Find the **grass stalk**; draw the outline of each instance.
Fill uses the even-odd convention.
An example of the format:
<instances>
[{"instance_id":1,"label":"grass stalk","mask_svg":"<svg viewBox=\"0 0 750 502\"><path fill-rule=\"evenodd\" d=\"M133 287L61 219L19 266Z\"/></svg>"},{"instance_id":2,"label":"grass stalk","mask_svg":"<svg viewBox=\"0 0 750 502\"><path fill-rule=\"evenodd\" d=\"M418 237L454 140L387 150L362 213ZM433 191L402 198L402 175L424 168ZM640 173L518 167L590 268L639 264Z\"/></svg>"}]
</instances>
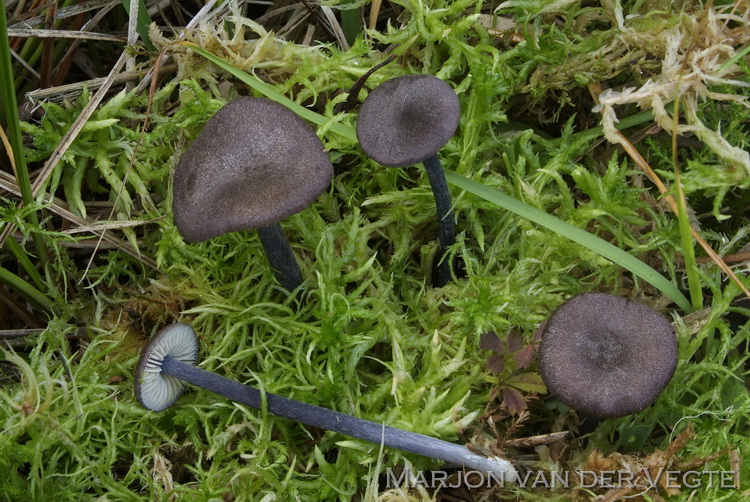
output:
<instances>
[{"instance_id":1,"label":"grass stalk","mask_svg":"<svg viewBox=\"0 0 750 502\"><path fill-rule=\"evenodd\" d=\"M728 69L732 65L738 62L747 56L750 51L750 44L738 52L731 58L723 64L719 69L719 73L722 73Z\"/></svg>"},{"instance_id":2,"label":"grass stalk","mask_svg":"<svg viewBox=\"0 0 750 502\"><path fill-rule=\"evenodd\" d=\"M476 181L469 179L449 170L445 170L446 176L449 183L555 232L591 250L630 271L630 272L648 282L668 297L684 311L689 312L693 311L691 304L675 285L655 270L635 257L608 242L545 212L528 205L493 188L488 187Z\"/></svg>"},{"instance_id":3,"label":"grass stalk","mask_svg":"<svg viewBox=\"0 0 750 502\"><path fill-rule=\"evenodd\" d=\"M258 78L234 66L211 53L189 42L180 42L180 44L186 46L239 79L246 84L262 94L266 97L283 105L296 113L303 118L319 126L324 127L333 132L353 141L357 141L356 134L353 128L337 122L333 122L328 118L321 115L291 100L279 92L272 86L264 82Z\"/></svg>"},{"instance_id":4,"label":"grass stalk","mask_svg":"<svg viewBox=\"0 0 750 502\"><path fill-rule=\"evenodd\" d=\"M2 111L5 118L8 138L12 151L7 153L15 168L15 172L22 197L23 204L29 206L34 203L30 177L26 163L19 121L10 53L10 47L7 32L7 22L5 10L0 8L0 101L2 105ZM35 232L33 238L37 251L40 263L44 269L48 260L47 250L44 242L40 234ZM29 223L35 227L39 225L39 220L36 212L29 212Z\"/></svg>"},{"instance_id":5,"label":"grass stalk","mask_svg":"<svg viewBox=\"0 0 750 502\"><path fill-rule=\"evenodd\" d=\"M677 215L685 265L685 271L687 276L691 302L694 310L702 309L703 301L700 278L698 272L690 221L688 216L686 200L681 181L678 157L677 130L679 119L680 100L678 95L675 101L673 118L672 147L673 161L675 180L675 185L677 204Z\"/></svg>"},{"instance_id":6,"label":"grass stalk","mask_svg":"<svg viewBox=\"0 0 750 502\"><path fill-rule=\"evenodd\" d=\"M648 122L653 121L654 118L653 111L649 109L621 119L617 122L616 127L620 131ZM596 126L573 134L574 139L584 138L592 140L603 135L603 126ZM556 138L550 142L555 143L559 142L561 138ZM668 109L672 106L669 104Z\"/></svg>"},{"instance_id":7,"label":"grass stalk","mask_svg":"<svg viewBox=\"0 0 750 502\"><path fill-rule=\"evenodd\" d=\"M346 4L351 4L353 0L344 0L340 11L342 23L342 30L348 43L352 46L355 42L357 37L361 32L362 27L360 21L360 9L357 7L349 8L345 8Z\"/></svg>"},{"instance_id":8,"label":"grass stalk","mask_svg":"<svg viewBox=\"0 0 750 502\"><path fill-rule=\"evenodd\" d=\"M138 0L139 2L136 31L137 31L140 39L148 51L152 51L156 50L149 38L148 29L152 21L149 14L146 6L144 0ZM130 0L121 0L121 4L128 14L130 11Z\"/></svg>"},{"instance_id":9,"label":"grass stalk","mask_svg":"<svg viewBox=\"0 0 750 502\"><path fill-rule=\"evenodd\" d=\"M8 286L28 300L32 302L48 313L52 311L52 301L44 294L32 285L17 275L0 266L0 281Z\"/></svg>"},{"instance_id":10,"label":"grass stalk","mask_svg":"<svg viewBox=\"0 0 750 502\"><path fill-rule=\"evenodd\" d=\"M46 285L40 273L35 267L26 253L16 240L11 237L5 241L5 248L14 255L16 259L29 276L39 290L46 290Z\"/></svg>"},{"instance_id":11,"label":"grass stalk","mask_svg":"<svg viewBox=\"0 0 750 502\"><path fill-rule=\"evenodd\" d=\"M544 227L585 247L621 266L651 284L668 297L685 312L693 312L693 306L675 285L652 268L628 253L586 231L480 183L469 179L449 170L445 170L447 181L456 186ZM235 76L265 96L287 107L305 119L318 125L328 127L331 131L356 142L356 134L353 128L341 123L335 122L294 102L258 78L239 69L211 53L189 42L180 42ZM653 119L653 114L649 111L639 113L621 121L620 127L629 127ZM580 133L593 135L597 127Z\"/></svg>"}]
</instances>

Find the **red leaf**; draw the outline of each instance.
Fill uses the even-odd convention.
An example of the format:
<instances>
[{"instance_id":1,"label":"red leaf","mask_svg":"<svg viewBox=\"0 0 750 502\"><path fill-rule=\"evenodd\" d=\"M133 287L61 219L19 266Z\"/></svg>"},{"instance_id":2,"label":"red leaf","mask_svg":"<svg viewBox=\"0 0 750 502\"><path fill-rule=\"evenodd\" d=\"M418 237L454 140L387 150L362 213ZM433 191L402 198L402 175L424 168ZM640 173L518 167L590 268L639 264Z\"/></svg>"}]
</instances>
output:
<instances>
[{"instance_id":1,"label":"red leaf","mask_svg":"<svg viewBox=\"0 0 750 502\"><path fill-rule=\"evenodd\" d=\"M507 409L511 414L516 415L520 414L527 406L523 396L517 390L505 386L503 394L503 407Z\"/></svg>"},{"instance_id":2,"label":"red leaf","mask_svg":"<svg viewBox=\"0 0 750 502\"><path fill-rule=\"evenodd\" d=\"M529 345L529 346L524 347L519 351L512 355L517 364L517 369L524 369L528 367L531 363L533 358L534 352L534 347Z\"/></svg>"},{"instance_id":3,"label":"red leaf","mask_svg":"<svg viewBox=\"0 0 750 502\"><path fill-rule=\"evenodd\" d=\"M523 344L523 340L519 332L513 329L507 336L507 352L513 352L517 351L521 348Z\"/></svg>"},{"instance_id":4,"label":"red leaf","mask_svg":"<svg viewBox=\"0 0 750 502\"><path fill-rule=\"evenodd\" d=\"M483 350L489 350L497 352L504 352L502 342L494 331L489 331L481 335L479 347Z\"/></svg>"},{"instance_id":5,"label":"red leaf","mask_svg":"<svg viewBox=\"0 0 750 502\"><path fill-rule=\"evenodd\" d=\"M505 360L505 356L500 354L492 356L488 358L488 368L491 372L495 374L499 374L503 372L504 368Z\"/></svg>"}]
</instances>

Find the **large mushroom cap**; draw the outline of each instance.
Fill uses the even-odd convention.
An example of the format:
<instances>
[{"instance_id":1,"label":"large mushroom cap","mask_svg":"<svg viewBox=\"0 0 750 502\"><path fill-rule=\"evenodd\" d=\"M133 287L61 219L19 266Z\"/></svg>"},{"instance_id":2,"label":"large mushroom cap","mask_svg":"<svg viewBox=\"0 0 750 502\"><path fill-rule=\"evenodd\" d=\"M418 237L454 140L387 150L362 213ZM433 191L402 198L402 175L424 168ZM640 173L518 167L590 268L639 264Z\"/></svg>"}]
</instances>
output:
<instances>
[{"instance_id":1,"label":"large mushroom cap","mask_svg":"<svg viewBox=\"0 0 750 502\"><path fill-rule=\"evenodd\" d=\"M161 411L169 407L177 400L184 390L184 382L172 376L163 374L160 368L165 357L169 356L176 360L190 364L196 364L198 349L197 337L192 327L183 323L176 323L165 327L155 334L143 350L135 371L135 381L134 392L138 401L143 407L155 411Z\"/></svg>"},{"instance_id":2,"label":"large mushroom cap","mask_svg":"<svg viewBox=\"0 0 750 502\"><path fill-rule=\"evenodd\" d=\"M419 163L437 153L448 141L456 131L460 116L460 107L458 99L450 85L436 77L428 75L407 75L388 80L371 91L363 103L358 117L357 134L361 147L366 154L380 164L387 167L404 167Z\"/></svg>"},{"instance_id":3,"label":"large mushroom cap","mask_svg":"<svg viewBox=\"0 0 750 502\"><path fill-rule=\"evenodd\" d=\"M269 226L309 206L329 185L334 172L323 145L311 128L300 118L286 107L265 98L241 97L226 104L207 122L202 131L181 158L175 170L173 208L176 226L185 239L190 242L200 242L229 232Z\"/></svg>"},{"instance_id":4,"label":"large mushroom cap","mask_svg":"<svg viewBox=\"0 0 750 502\"><path fill-rule=\"evenodd\" d=\"M624 298L602 293L585 293L571 298L555 311L544 327L540 349L540 365L541 375L549 391L570 407L593 416L604 418L618 417L637 412L652 404L671 378L677 365L678 345L672 326L662 315L647 306Z\"/></svg>"}]
</instances>

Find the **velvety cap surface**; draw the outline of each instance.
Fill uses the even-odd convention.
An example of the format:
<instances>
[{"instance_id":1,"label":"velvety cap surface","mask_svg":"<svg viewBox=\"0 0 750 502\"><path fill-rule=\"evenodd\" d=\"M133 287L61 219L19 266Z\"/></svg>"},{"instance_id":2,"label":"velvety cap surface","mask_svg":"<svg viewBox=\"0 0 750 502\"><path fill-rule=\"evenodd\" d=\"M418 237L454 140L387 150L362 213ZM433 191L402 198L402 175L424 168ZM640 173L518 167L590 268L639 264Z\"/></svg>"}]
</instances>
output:
<instances>
[{"instance_id":1,"label":"velvety cap surface","mask_svg":"<svg viewBox=\"0 0 750 502\"><path fill-rule=\"evenodd\" d=\"M571 298L555 311L544 327L539 356L541 375L549 391L564 403L577 410L601 418L619 417L640 411L653 403L671 379L677 365L678 345L672 326L664 316L647 306L624 298L602 293L585 293Z\"/></svg>"},{"instance_id":2,"label":"velvety cap surface","mask_svg":"<svg viewBox=\"0 0 750 502\"><path fill-rule=\"evenodd\" d=\"M185 239L190 242L199 242L233 231L259 228L273 224L307 207L329 186L333 173L333 169L323 145L314 132L304 121L286 107L265 98L241 97L226 104L208 121L199 135L182 156L175 170L173 208L176 226Z\"/></svg>"},{"instance_id":3,"label":"velvety cap surface","mask_svg":"<svg viewBox=\"0 0 750 502\"><path fill-rule=\"evenodd\" d=\"M389 167L404 167L419 163L437 153L454 134L458 126L460 115L460 107L458 99L450 85L438 78L428 75L407 75L388 80L371 91L363 103L358 117L357 136L363 151L370 157L382 165Z\"/></svg>"},{"instance_id":4,"label":"velvety cap surface","mask_svg":"<svg viewBox=\"0 0 750 502\"><path fill-rule=\"evenodd\" d=\"M183 323L176 323L165 327L155 334L144 349L136 367L134 392L138 401L143 407L155 411L161 411L172 405L180 396L184 388L185 383L173 376L162 374L161 365L165 357L169 356L179 361L194 365L197 359L198 349L197 337L191 326Z\"/></svg>"}]
</instances>

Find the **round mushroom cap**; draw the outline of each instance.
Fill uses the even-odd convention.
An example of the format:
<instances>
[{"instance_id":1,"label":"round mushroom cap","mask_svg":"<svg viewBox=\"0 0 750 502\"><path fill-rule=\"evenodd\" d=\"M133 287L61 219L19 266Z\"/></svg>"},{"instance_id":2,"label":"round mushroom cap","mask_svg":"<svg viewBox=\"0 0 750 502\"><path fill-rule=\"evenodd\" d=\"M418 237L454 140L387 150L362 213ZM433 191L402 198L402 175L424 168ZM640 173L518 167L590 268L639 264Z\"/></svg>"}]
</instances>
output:
<instances>
[{"instance_id":1,"label":"round mushroom cap","mask_svg":"<svg viewBox=\"0 0 750 502\"><path fill-rule=\"evenodd\" d=\"M678 345L672 326L668 320L650 307L624 298L602 293L584 293L571 298L556 310L546 323L542 336L539 359L541 375L549 391L565 404L579 411L600 418L613 418L635 413L652 404L671 379L676 368L678 356Z\"/></svg>"},{"instance_id":2,"label":"round mushroom cap","mask_svg":"<svg viewBox=\"0 0 750 502\"><path fill-rule=\"evenodd\" d=\"M460 106L457 96L449 84L436 77L428 75L407 75L388 80L371 91L362 104L358 119L357 134L361 147L366 154L380 164L387 167L407 167L421 162L437 153L453 135L458 127L460 115Z\"/></svg>"},{"instance_id":3,"label":"round mushroom cap","mask_svg":"<svg viewBox=\"0 0 750 502\"><path fill-rule=\"evenodd\" d=\"M171 406L180 396L184 389L185 383L181 380L172 376L162 374L161 367L163 360L167 355L179 361L194 365L197 359L198 349L197 337L192 327L183 323L174 323L163 328L157 332L143 350L135 371L135 385L134 392L138 401L143 407L155 411L161 411Z\"/></svg>"},{"instance_id":4,"label":"round mushroom cap","mask_svg":"<svg viewBox=\"0 0 750 502\"><path fill-rule=\"evenodd\" d=\"M228 102L206 123L202 131L180 159L174 174L173 209L176 227L188 242L199 242L234 231L254 229L274 224L307 207L328 187L333 175L333 168L323 145L314 132L300 117L282 105L265 98L241 97Z\"/></svg>"}]
</instances>

